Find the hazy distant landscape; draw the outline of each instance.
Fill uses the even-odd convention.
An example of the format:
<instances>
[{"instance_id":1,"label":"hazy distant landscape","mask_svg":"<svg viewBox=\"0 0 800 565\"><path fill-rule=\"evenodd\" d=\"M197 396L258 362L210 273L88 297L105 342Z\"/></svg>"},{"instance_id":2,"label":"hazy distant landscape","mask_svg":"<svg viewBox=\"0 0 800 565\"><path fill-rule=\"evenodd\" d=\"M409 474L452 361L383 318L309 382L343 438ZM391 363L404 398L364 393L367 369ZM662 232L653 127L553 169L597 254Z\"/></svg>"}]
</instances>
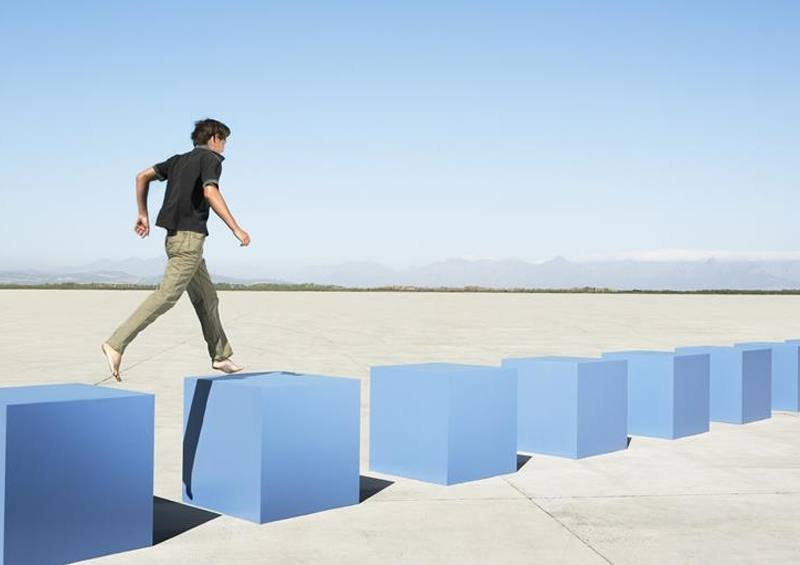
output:
<instances>
[{"instance_id":1,"label":"hazy distant landscape","mask_svg":"<svg viewBox=\"0 0 800 565\"><path fill-rule=\"evenodd\" d=\"M474 287L489 289L578 289L698 291L719 289L773 291L800 289L800 260L736 260L658 261L632 260L600 261L571 261L561 256L548 261L537 263L515 260L481 260L451 259L399 270L374 262L348 262L336 264L295 267L261 267L250 264L244 268L229 267L224 274L215 270L213 263L209 264L213 281L218 284L251 286L258 285L340 287L359 289L380 288L457 288ZM144 259L134 257L124 260L102 260L87 264L49 269L0 270L0 285L104 284L154 286L161 281L166 262L165 258ZM237 277L237 271L249 274Z\"/></svg>"}]
</instances>

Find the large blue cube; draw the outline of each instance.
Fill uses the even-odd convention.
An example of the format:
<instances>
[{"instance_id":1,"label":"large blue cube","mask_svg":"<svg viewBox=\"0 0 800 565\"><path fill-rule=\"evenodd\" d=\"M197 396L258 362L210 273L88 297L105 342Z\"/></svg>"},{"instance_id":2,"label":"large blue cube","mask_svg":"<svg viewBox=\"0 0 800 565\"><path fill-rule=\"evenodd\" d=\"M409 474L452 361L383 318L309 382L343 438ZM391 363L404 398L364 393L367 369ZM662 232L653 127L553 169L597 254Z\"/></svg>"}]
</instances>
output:
<instances>
[{"instance_id":1,"label":"large blue cube","mask_svg":"<svg viewBox=\"0 0 800 565\"><path fill-rule=\"evenodd\" d=\"M714 421L737 424L743 424L771 417L771 351L767 349L750 349L725 346L694 346L676 348L676 354L710 354L710 419Z\"/></svg>"},{"instance_id":2,"label":"large blue cube","mask_svg":"<svg viewBox=\"0 0 800 565\"><path fill-rule=\"evenodd\" d=\"M429 363L372 367L370 386L370 466L372 470L446 485L516 472L516 371L498 367L442 363Z\"/></svg>"},{"instance_id":3,"label":"large blue cube","mask_svg":"<svg viewBox=\"0 0 800 565\"><path fill-rule=\"evenodd\" d=\"M587 357L534 357L530 358L503 359L501 366L518 370L518 450L574 458L580 458L620 450L627 449L627 363L623 360L605 360Z\"/></svg>"},{"instance_id":4,"label":"large blue cube","mask_svg":"<svg viewBox=\"0 0 800 565\"><path fill-rule=\"evenodd\" d=\"M628 361L628 434L673 439L709 431L710 359L709 354L695 355L679 355L672 352L654 351L603 352L603 359L619 359Z\"/></svg>"},{"instance_id":5,"label":"large blue cube","mask_svg":"<svg viewBox=\"0 0 800 565\"><path fill-rule=\"evenodd\" d=\"M750 349L770 349L772 353L771 368L771 394L773 410L800 411L800 341L793 340L786 342L752 342L736 343L735 347Z\"/></svg>"},{"instance_id":6,"label":"large blue cube","mask_svg":"<svg viewBox=\"0 0 800 565\"><path fill-rule=\"evenodd\" d=\"M278 372L214 377L190 377L185 379L183 470L183 500L188 503L258 523L263 523L359 503L360 381L356 379Z\"/></svg>"},{"instance_id":7,"label":"large blue cube","mask_svg":"<svg viewBox=\"0 0 800 565\"><path fill-rule=\"evenodd\" d=\"M68 563L152 545L153 525L153 487L154 399L152 395L81 384L64 384L5 388L0 389L0 488L0 563L33 565Z\"/></svg>"}]
</instances>

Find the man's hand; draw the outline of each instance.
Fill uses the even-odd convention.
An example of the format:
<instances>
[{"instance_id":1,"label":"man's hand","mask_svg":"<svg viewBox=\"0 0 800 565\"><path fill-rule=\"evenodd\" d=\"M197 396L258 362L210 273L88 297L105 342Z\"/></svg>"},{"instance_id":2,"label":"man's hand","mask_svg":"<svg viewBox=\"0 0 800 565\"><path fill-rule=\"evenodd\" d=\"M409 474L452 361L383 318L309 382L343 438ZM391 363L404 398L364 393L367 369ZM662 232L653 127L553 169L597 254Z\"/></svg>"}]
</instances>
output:
<instances>
[{"instance_id":1,"label":"man's hand","mask_svg":"<svg viewBox=\"0 0 800 565\"><path fill-rule=\"evenodd\" d=\"M248 246L251 240L248 233L242 229L237 227L234 231L234 235L239 239L241 243L240 246Z\"/></svg>"},{"instance_id":2,"label":"man's hand","mask_svg":"<svg viewBox=\"0 0 800 565\"><path fill-rule=\"evenodd\" d=\"M137 174L136 179L136 195L138 210L138 218L134 230L142 238L148 236L150 231L149 224L147 202L149 187L149 183L159 177L152 166Z\"/></svg>"},{"instance_id":3,"label":"man's hand","mask_svg":"<svg viewBox=\"0 0 800 565\"><path fill-rule=\"evenodd\" d=\"M143 238L149 235L150 230L149 225L149 220L147 215L143 215L139 214L138 218L134 229L139 236Z\"/></svg>"}]
</instances>

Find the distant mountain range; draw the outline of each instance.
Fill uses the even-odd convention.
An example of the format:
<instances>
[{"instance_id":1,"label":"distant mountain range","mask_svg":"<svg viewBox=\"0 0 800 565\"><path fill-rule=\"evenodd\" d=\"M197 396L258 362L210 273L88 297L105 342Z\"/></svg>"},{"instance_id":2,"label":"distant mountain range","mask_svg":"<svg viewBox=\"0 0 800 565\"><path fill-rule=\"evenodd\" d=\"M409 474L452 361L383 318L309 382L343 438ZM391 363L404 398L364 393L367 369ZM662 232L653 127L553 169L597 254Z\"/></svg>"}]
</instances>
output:
<instances>
[{"instance_id":1,"label":"distant mountain range","mask_svg":"<svg viewBox=\"0 0 800 565\"><path fill-rule=\"evenodd\" d=\"M571 262L561 256L539 264L516 260L482 260L450 259L418 267L395 269L373 262L352 262L291 268L263 267L263 276L240 278L212 272L212 279L218 283L246 284L265 283L311 283L361 288L386 286L447 287L477 286L491 288L563 288L596 287L615 289L668 290L703 290L710 289L767 290L800 289L800 260L762 260L740 261L711 259L699 261L660 261L622 260ZM0 284L91 283L158 284L161 280L166 262L165 258L141 259L136 257L118 261L105 259L84 265L60 268L55 272L36 270L0 271ZM258 272L255 265L248 265L248 272Z\"/></svg>"}]
</instances>

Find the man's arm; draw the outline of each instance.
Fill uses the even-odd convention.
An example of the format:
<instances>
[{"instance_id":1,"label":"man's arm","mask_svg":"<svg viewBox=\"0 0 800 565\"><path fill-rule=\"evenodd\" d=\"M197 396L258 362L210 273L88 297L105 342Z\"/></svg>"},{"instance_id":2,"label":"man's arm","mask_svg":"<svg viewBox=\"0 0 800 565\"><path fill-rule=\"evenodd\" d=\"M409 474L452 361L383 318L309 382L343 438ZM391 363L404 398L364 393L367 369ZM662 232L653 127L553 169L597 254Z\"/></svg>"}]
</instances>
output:
<instances>
[{"instance_id":1,"label":"man's arm","mask_svg":"<svg viewBox=\"0 0 800 565\"><path fill-rule=\"evenodd\" d=\"M203 186L204 196L213 210L225 223L233 232L236 237L240 240L244 247L250 243L250 237L236 222L231 213L227 205L216 184L210 183Z\"/></svg>"},{"instance_id":2,"label":"man's arm","mask_svg":"<svg viewBox=\"0 0 800 565\"><path fill-rule=\"evenodd\" d=\"M136 195L138 211L138 216L135 228L136 233L143 237L149 236L149 221L147 204L147 200L150 182L160 178L153 167L149 167L136 175Z\"/></svg>"},{"instance_id":3,"label":"man's arm","mask_svg":"<svg viewBox=\"0 0 800 565\"><path fill-rule=\"evenodd\" d=\"M158 175L153 167L150 167L137 174L136 179L136 195L139 215L148 215L147 202L147 198L149 190L149 183L158 178Z\"/></svg>"}]
</instances>

